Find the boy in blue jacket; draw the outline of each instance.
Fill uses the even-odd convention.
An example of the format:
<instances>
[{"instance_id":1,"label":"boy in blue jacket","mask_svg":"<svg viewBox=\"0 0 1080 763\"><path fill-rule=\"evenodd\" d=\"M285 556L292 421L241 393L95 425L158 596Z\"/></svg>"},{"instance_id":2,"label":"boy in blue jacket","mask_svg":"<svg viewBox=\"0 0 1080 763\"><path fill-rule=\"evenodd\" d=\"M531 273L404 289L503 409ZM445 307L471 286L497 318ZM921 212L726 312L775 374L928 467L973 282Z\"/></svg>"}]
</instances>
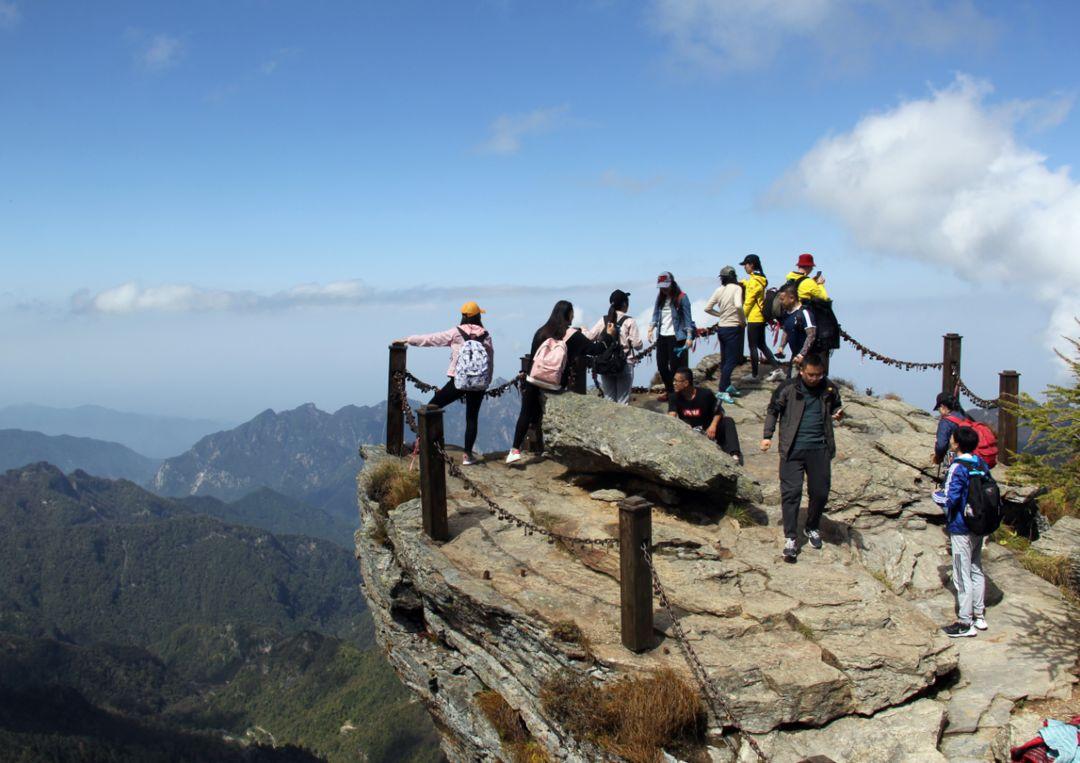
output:
<instances>
[{"instance_id":1,"label":"boy in blue jacket","mask_svg":"<svg viewBox=\"0 0 1080 763\"><path fill-rule=\"evenodd\" d=\"M989 466L974 452L978 444L978 435L973 428L960 426L951 434L951 449L958 454L950 466L943 488L934 494L935 501L942 505L946 515L946 530L950 537L953 563L953 581L958 601L957 621L942 629L950 637L969 637L977 635L978 630L986 630L984 591L985 583L981 562L983 536L971 533L965 521L965 515L970 515L968 500L970 473L977 470L989 473Z\"/></svg>"}]
</instances>

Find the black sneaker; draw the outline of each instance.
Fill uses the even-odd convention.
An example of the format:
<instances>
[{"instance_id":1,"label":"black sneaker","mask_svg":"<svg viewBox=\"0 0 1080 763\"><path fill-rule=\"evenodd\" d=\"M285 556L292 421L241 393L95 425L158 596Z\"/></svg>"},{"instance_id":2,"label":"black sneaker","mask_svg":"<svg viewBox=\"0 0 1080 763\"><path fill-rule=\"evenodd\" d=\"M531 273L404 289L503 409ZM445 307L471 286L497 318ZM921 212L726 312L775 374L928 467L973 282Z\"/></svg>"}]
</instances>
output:
<instances>
[{"instance_id":1,"label":"black sneaker","mask_svg":"<svg viewBox=\"0 0 1080 763\"><path fill-rule=\"evenodd\" d=\"M972 637L976 636L978 632L972 624L965 624L958 621L950 625L946 626L942 629L945 634L951 638L968 637Z\"/></svg>"},{"instance_id":2,"label":"black sneaker","mask_svg":"<svg viewBox=\"0 0 1080 763\"><path fill-rule=\"evenodd\" d=\"M795 563L797 559L797 548L796 539L792 538L787 538L782 552L784 561L790 563Z\"/></svg>"},{"instance_id":3,"label":"black sneaker","mask_svg":"<svg viewBox=\"0 0 1080 763\"><path fill-rule=\"evenodd\" d=\"M820 533L818 530L807 530L806 534L810 544L815 549L821 550L822 546L822 541Z\"/></svg>"}]
</instances>

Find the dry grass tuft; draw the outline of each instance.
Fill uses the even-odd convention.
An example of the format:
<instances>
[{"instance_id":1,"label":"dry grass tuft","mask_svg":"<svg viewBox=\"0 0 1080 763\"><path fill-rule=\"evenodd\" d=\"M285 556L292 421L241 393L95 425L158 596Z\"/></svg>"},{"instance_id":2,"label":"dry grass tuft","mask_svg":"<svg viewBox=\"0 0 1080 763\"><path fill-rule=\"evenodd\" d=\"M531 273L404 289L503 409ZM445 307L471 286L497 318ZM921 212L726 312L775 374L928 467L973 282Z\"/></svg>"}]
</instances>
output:
<instances>
[{"instance_id":1,"label":"dry grass tuft","mask_svg":"<svg viewBox=\"0 0 1080 763\"><path fill-rule=\"evenodd\" d=\"M584 634L578 625L572 620L562 620L554 623L551 628L551 635L556 639L565 642L577 644L582 644L585 638Z\"/></svg>"},{"instance_id":2,"label":"dry grass tuft","mask_svg":"<svg viewBox=\"0 0 1080 763\"><path fill-rule=\"evenodd\" d=\"M1017 557L1021 565L1027 570L1060 588L1067 589L1071 584L1070 576L1071 572L1071 563L1068 556L1045 555L1030 549Z\"/></svg>"},{"instance_id":3,"label":"dry grass tuft","mask_svg":"<svg viewBox=\"0 0 1080 763\"><path fill-rule=\"evenodd\" d=\"M367 475L366 480L368 497L376 502L384 515L397 506L420 495L418 472L411 471L398 461L386 460L375 465Z\"/></svg>"},{"instance_id":4,"label":"dry grass tuft","mask_svg":"<svg viewBox=\"0 0 1080 763\"><path fill-rule=\"evenodd\" d=\"M903 398L899 394L891 392L883 394L882 398L886 400L897 401L903 401Z\"/></svg>"},{"instance_id":5,"label":"dry grass tuft","mask_svg":"<svg viewBox=\"0 0 1080 763\"><path fill-rule=\"evenodd\" d=\"M654 763L662 758L664 748L700 744L704 735L706 717L698 692L679 675L670 669L661 669L636 678L625 677L613 683L602 685L591 679L567 672L557 674L542 686L541 700L546 710L576 736L593 742L632 763Z\"/></svg>"},{"instance_id":6,"label":"dry grass tuft","mask_svg":"<svg viewBox=\"0 0 1080 763\"><path fill-rule=\"evenodd\" d=\"M548 763L549 758L543 748L533 740L520 714L510 706L503 696L497 692L489 690L476 694L474 698L478 707L496 731L504 750L514 763Z\"/></svg>"},{"instance_id":7,"label":"dry grass tuft","mask_svg":"<svg viewBox=\"0 0 1080 763\"><path fill-rule=\"evenodd\" d=\"M745 505L733 504L726 509L724 516L734 519L742 527L750 527L759 526L763 523L759 522Z\"/></svg>"}]
</instances>

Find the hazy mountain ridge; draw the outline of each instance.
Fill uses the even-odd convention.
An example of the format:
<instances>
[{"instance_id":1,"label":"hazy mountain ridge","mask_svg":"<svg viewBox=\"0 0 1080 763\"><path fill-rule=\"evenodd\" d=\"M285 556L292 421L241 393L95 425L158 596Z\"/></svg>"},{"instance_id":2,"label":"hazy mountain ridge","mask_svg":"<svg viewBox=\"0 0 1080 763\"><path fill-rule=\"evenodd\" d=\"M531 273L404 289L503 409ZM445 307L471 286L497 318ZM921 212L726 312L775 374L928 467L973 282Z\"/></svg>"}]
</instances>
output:
<instances>
[{"instance_id":1,"label":"hazy mountain ridge","mask_svg":"<svg viewBox=\"0 0 1080 763\"><path fill-rule=\"evenodd\" d=\"M65 435L88 438L121 444L149 458L161 459L181 453L205 435L228 427L229 423L220 421L134 413L115 410L97 405L85 405L72 408L61 408L32 404L20 404L0 408L0 428L12 428L40 432L49 436Z\"/></svg>"},{"instance_id":2,"label":"hazy mountain ridge","mask_svg":"<svg viewBox=\"0 0 1080 763\"><path fill-rule=\"evenodd\" d=\"M131 480L143 484L152 477L161 463L160 459L149 458L119 443L69 435L47 435L40 432L17 429L0 429L0 471L44 461L54 464L66 473L79 469L107 478Z\"/></svg>"}]
</instances>

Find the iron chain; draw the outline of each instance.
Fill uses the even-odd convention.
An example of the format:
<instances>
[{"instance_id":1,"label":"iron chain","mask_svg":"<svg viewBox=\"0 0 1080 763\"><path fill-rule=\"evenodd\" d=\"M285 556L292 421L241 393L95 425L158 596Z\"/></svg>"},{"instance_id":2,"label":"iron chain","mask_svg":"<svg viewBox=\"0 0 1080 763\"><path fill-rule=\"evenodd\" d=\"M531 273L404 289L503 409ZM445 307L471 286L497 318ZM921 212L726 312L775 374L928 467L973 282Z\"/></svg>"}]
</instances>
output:
<instances>
[{"instance_id":1,"label":"iron chain","mask_svg":"<svg viewBox=\"0 0 1080 763\"><path fill-rule=\"evenodd\" d=\"M500 397L513 387L520 387L523 382L525 377L524 373L520 373L512 379L496 387L489 389L484 392L485 396L494 398ZM436 391L440 388L436 385L425 382L421 380L406 370L403 378L411 383L422 393L427 393Z\"/></svg>"},{"instance_id":2,"label":"iron chain","mask_svg":"<svg viewBox=\"0 0 1080 763\"><path fill-rule=\"evenodd\" d=\"M841 328L840 330L841 337L850 344L863 356L890 366L909 371L915 370L922 371L938 369L943 369L943 362L931 363L914 362L898 360L873 351L856 340Z\"/></svg>"},{"instance_id":3,"label":"iron chain","mask_svg":"<svg viewBox=\"0 0 1080 763\"><path fill-rule=\"evenodd\" d=\"M984 399L974 394L971 390L962 380L958 378L957 383L958 390L962 392L967 397L978 407L982 409L993 409L999 407L999 399Z\"/></svg>"},{"instance_id":4,"label":"iron chain","mask_svg":"<svg viewBox=\"0 0 1080 763\"><path fill-rule=\"evenodd\" d=\"M729 725L738 730L760 760L767 763L769 759L755 739L742 729L730 708L716 691L713 681L688 640L686 633L675 614L655 567L649 544L643 543L641 549L651 574L654 592L671 623L672 634L695 679L700 686L708 706L718 724Z\"/></svg>"}]
</instances>

